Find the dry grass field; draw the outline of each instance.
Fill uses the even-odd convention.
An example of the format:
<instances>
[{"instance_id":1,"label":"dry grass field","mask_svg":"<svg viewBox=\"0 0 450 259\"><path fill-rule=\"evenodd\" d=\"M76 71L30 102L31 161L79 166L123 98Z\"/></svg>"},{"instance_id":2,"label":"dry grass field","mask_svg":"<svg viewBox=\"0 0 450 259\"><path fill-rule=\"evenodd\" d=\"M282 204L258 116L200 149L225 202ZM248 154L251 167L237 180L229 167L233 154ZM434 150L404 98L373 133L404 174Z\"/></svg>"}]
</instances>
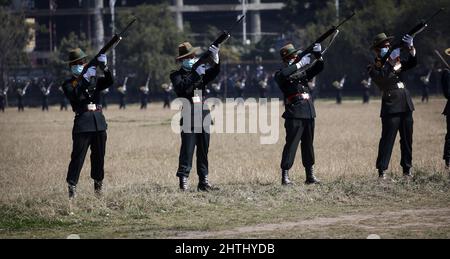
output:
<instances>
[{"instance_id":1,"label":"dry grass field","mask_svg":"<svg viewBox=\"0 0 450 259\"><path fill-rule=\"evenodd\" d=\"M109 125L106 161L106 193L103 199L94 198L89 172L90 164L88 156L80 179L78 200L70 206L67 198L65 178L71 150L71 131L73 116L72 112L60 112L54 106L48 114L36 109L28 109L22 114L11 108L0 117L0 238L64 238L74 233L84 238L365 238L370 234L377 234L384 238L450 238L450 207L449 182L441 160L445 127L444 117L440 113L445 104L443 99L432 99L429 105L416 103L414 142L414 181L404 181L401 176L399 144L397 140L390 170L393 181L379 183L374 168L381 129L379 116L380 102L376 100L366 107L358 101L348 101L339 107L329 100L316 103L318 114L316 125L316 173L325 184L318 186L303 186L304 176L299 153L291 175L297 184L291 188L280 187L279 167L284 139L283 120L280 119L280 139L276 145L260 145L258 134L216 134L212 136L210 158L210 177L212 182L222 188L219 192L199 193L194 190L197 183L195 168L189 182L192 190L184 194L177 190L176 170L180 143L179 136L170 131L170 122L174 111L162 110L162 104L152 104L148 111L140 111L137 106L130 106L125 112L113 107L105 112Z\"/></svg>"}]
</instances>

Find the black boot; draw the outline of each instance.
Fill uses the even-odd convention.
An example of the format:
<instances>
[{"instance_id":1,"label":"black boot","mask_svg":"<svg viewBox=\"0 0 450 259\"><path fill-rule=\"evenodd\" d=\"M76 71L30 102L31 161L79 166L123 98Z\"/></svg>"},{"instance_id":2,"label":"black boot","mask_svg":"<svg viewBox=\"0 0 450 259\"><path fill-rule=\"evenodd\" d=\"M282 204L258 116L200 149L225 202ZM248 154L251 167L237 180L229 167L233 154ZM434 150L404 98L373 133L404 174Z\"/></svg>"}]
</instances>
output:
<instances>
[{"instance_id":1,"label":"black boot","mask_svg":"<svg viewBox=\"0 0 450 259\"><path fill-rule=\"evenodd\" d=\"M450 159L446 159L445 162L445 168L448 172L450 169Z\"/></svg>"},{"instance_id":2,"label":"black boot","mask_svg":"<svg viewBox=\"0 0 450 259\"><path fill-rule=\"evenodd\" d=\"M187 191L188 189L188 178L184 176L180 176L179 179L179 187L181 191Z\"/></svg>"},{"instance_id":3,"label":"black boot","mask_svg":"<svg viewBox=\"0 0 450 259\"><path fill-rule=\"evenodd\" d=\"M379 180L385 180L387 179L386 175L386 171L384 170L379 169L378 171L379 175Z\"/></svg>"},{"instance_id":4,"label":"black boot","mask_svg":"<svg viewBox=\"0 0 450 259\"><path fill-rule=\"evenodd\" d=\"M293 185L294 184L290 181L289 176L289 171L287 170L282 170L282 185L285 186Z\"/></svg>"},{"instance_id":5,"label":"black boot","mask_svg":"<svg viewBox=\"0 0 450 259\"><path fill-rule=\"evenodd\" d=\"M411 169L409 168L404 168L403 171L403 176L406 178L411 179L413 178L413 174L411 173Z\"/></svg>"},{"instance_id":6,"label":"black boot","mask_svg":"<svg viewBox=\"0 0 450 259\"><path fill-rule=\"evenodd\" d=\"M205 177L201 177L198 186L198 191L200 192L204 192L217 191L220 189L216 187L214 187L209 183L208 176L203 176Z\"/></svg>"},{"instance_id":7,"label":"black boot","mask_svg":"<svg viewBox=\"0 0 450 259\"><path fill-rule=\"evenodd\" d=\"M103 196L103 182L101 181L94 181L94 191L95 195L99 197Z\"/></svg>"},{"instance_id":8,"label":"black boot","mask_svg":"<svg viewBox=\"0 0 450 259\"><path fill-rule=\"evenodd\" d=\"M72 200L76 198L76 186L72 185L68 185L68 189L69 199Z\"/></svg>"},{"instance_id":9,"label":"black boot","mask_svg":"<svg viewBox=\"0 0 450 259\"><path fill-rule=\"evenodd\" d=\"M307 168L306 171L306 179L305 184L309 185L316 184L320 184L320 181L315 177L313 167L309 168Z\"/></svg>"}]
</instances>

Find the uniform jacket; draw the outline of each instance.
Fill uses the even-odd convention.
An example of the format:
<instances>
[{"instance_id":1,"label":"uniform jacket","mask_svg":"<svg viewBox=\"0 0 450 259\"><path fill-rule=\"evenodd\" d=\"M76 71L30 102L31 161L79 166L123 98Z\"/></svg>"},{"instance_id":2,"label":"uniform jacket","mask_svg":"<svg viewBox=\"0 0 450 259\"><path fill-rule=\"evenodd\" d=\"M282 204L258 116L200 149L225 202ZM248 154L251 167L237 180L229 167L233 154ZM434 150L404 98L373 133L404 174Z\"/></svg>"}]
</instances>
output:
<instances>
[{"instance_id":1,"label":"uniform jacket","mask_svg":"<svg viewBox=\"0 0 450 259\"><path fill-rule=\"evenodd\" d=\"M316 63L305 71L299 71L295 65L289 66L278 71L275 75L275 80L283 93L286 100L290 97L300 93L306 93L311 94L311 91L308 86L308 82L320 73L324 68L324 63L322 59L318 59ZM303 99L293 103L286 101L285 112L282 118L289 119L287 118L296 119L312 119L316 117L316 114L312 96L307 100Z\"/></svg>"},{"instance_id":2,"label":"uniform jacket","mask_svg":"<svg viewBox=\"0 0 450 259\"><path fill-rule=\"evenodd\" d=\"M182 118L181 125L185 119L186 112L190 112L191 120L191 125L195 125L194 120L195 116L194 115L195 110L193 104L194 91L201 90L203 99L202 102L204 101L207 95L207 85L215 79L219 75L220 71L220 64L215 64L212 68L207 69L205 75L200 76L194 71L187 71L182 68L180 70L172 72L170 76L171 81L173 85L174 90L178 98L184 98L188 100L191 104L190 111L184 110L187 108L183 106ZM210 113L209 110L202 110L201 112L202 120Z\"/></svg>"},{"instance_id":3,"label":"uniform jacket","mask_svg":"<svg viewBox=\"0 0 450 259\"><path fill-rule=\"evenodd\" d=\"M102 91L110 87L114 82L110 71L105 71L105 77L98 77L96 86L90 86L90 83L83 78L79 85L74 88L72 84L76 78L74 77L64 82L62 87L67 99L71 102L72 109L75 113L73 132L74 133L94 132L107 130L107 124L104 116L101 111L102 110L93 112L87 111L87 107L89 103L100 105L100 95Z\"/></svg>"},{"instance_id":4,"label":"uniform jacket","mask_svg":"<svg viewBox=\"0 0 450 259\"><path fill-rule=\"evenodd\" d=\"M383 68L379 68L373 67L369 72L370 75L374 83L378 86L382 93L382 98L381 117L387 116L391 114L414 111L414 105L409 91L404 83L404 71L405 72L413 68L417 65L417 58L409 54L406 60L401 60L402 67L396 73L391 65L388 61ZM401 81L405 86L405 88L398 88L398 85Z\"/></svg>"}]
</instances>

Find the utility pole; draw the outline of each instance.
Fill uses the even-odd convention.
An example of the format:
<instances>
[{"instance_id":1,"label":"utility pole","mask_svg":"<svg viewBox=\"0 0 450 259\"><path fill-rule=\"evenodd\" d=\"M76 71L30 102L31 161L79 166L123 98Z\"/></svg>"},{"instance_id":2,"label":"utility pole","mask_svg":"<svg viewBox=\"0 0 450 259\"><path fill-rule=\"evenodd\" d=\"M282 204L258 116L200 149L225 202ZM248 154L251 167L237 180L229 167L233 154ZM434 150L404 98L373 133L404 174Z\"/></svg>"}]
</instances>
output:
<instances>
[{"instance_id":1,"label":"utility pole","mask_svg":"<svg viewBox=\"0 0 450 259\"><path fill-rule=\"evenodd\" d=\"M113 37L116 33L115 20L115 8L116 0L110 0L109 2L111 13L111 27ZM116 75L116 65L115 67L116 61L116 51L114 47L112 50L112 68L113 76L115 79Z\"/></svg>"},{"instance_id":2,"label":"utility pole","mask_svg":"<svg viewBox=\"0 0 450 259\"><path fill-rule=\"evenodd\" d=\"M179 30L179 31L183 31L184 29L183 21L183 17L182 8L184 4L184 1L182 0L175 0L175 5L177 9L176 14L176 24Z\"/></svg>"},{"instance_id":3,"label":"utility pole","mask_svg":"<svg viewBox=\"0 0 450 259\"><path fill-rule=\"evenodd\" d=\"M244 17L243 22L243 45L247 45L247 26L246 17ZM247 0L240 0L242 4L242 16L245 16L247 12Z\"/></svg>"},{"instance_id":4,"label":"utility pole","mask_svg":"<svg viewBox=\"0 0 450 259\"><path fill-rule=\"evenodd\" d=\"M94 44L93 44L95 49L98 50L102 48L104 44L104 32L103 17L102 10L104 7L103 0L94 0L94 11L95 9L94 18Z\"/></svg>"},{"instance_id":5,"label":"utility pole","mask_svg":"<svg viewBox=\"0 0 450 259\"><path fill-rule=\"evenodd\" d=\"M336 15L338 22L340 18L340 4L339 0L335 0L336 11Z\"/></svg>"},{"instance_id":6,"label":"utility pole","mask_svg":"<svg viewBox=\"0 0 450 259\"><path fill-rule=\"evenodd\" d=\"M251 15L252 36L252 38L254 43L258 43L261 39L261 18L260 11L253 11ZM261 0L252 0L252 3L255 5L259 5L261 4Z\"/></svg>"},{"instance_id":7,"label":"utility pole","mask_svg":"<svg viewBox=\"0 0 450 259\"><path fill-rule=\"evenodd\" d=\"M56 5L55 0L49 0L48 3L48 9L49 9L51 14L50 15L48 22L49 40L49 51L52 52L53 52L56 47L54 44L55 39L54 38L54 32L55 30L53 22L53 13L56 9Z\"/></svg>"}]
</instances>

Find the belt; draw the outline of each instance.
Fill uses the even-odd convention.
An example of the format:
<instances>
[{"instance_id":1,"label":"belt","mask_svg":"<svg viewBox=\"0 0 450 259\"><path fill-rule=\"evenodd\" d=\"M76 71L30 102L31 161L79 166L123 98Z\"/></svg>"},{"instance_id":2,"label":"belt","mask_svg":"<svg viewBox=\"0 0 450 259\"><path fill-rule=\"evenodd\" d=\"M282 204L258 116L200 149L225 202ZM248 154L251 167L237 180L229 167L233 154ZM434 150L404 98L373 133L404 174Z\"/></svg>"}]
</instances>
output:
<instances>
[{"instance_id":1,"label":"belt","mask_svg":"<svg viewBox=\"0 0 450 259\"><path fill-rule=\"evenodd\" d=\"M78 115L80 115L86 112L101 112L102 110L102 105L94 104L88 104L90 105L86 105L82 108L80 109L75 113Z\"/></svg>"},{"instance_id":2,"label":"belt","mask_svg":"<svg viewBox=\"0 0 450 259\"><path fill-rule=\"evenodd\" d=\"M395 85L388 89L388 91L391 90L404 89L406 88L404 83L400 81L401 82L396 83Z\"/></svg>"},{"instance_id":3,"label":"belt","mask_svg":"<svg viewBox=\"0 0 450 259\"><path fill-rule=\"evenodd\" d=\"M292 95L287 98L287 99L290 104L292 104L298 101L305 100L309 100L310 98L310 97L309 93L299 93Z\"/></svg>"}]
</instances>

